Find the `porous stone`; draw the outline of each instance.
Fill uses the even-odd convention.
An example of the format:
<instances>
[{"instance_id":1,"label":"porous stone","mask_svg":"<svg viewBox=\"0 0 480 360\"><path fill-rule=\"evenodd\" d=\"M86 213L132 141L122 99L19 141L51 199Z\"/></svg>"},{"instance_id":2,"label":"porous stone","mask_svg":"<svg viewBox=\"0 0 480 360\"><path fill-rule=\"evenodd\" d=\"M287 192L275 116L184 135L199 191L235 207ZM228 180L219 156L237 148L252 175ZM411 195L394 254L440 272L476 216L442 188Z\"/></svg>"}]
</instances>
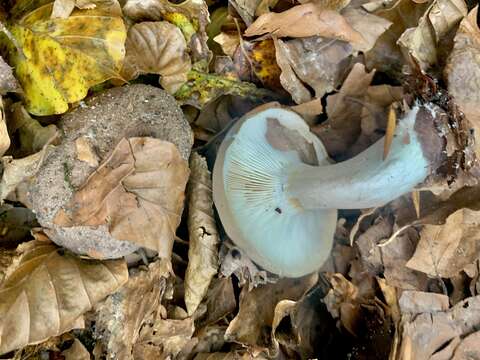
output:
<instances>
[{"instance_id":1,"label":"porous stone","mask_svg":"<svg viewBox=\"0 0 480 360\"><path fill-rule=\"evenodd\" d=\"M172 142L176 145L184 159L188 160L193 143L193 135L190 127L181 110L173 97L161 89L149 85L137 84L110 89L90 99L82 106L63 116L59 124L63 137L61 144L46 158L29 191L29 200L39 222L49 237L56 243L76 253L103 259L123 257L139 248L135 244L115 239L109 234L107 224L96 227L88 226L60 227L54 224L53 220L59 210L70 201L76 189L82 186L96 168L86 161L82 161L77 158L76 139L85 138L101 161L107 157L122 138L148 136Z\"/></svg>"}]
</instances>

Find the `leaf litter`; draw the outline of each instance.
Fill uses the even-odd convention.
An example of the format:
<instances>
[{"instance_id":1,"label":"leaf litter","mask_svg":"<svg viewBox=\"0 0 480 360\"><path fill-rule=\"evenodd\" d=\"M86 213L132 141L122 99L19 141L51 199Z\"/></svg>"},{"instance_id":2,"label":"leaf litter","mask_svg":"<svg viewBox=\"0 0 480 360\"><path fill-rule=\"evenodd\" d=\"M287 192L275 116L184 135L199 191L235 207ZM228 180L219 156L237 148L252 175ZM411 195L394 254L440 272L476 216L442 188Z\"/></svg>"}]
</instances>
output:
<instances>
[{"instance_id":1,"label":"leaf litter","mask_svg":"<svg viewBox=\"0 0 480 360\"><path fill-rule=\"evenodd\" d=\"M462 0L321 1L229 0L215 1L117 0L16 0L2 6L2 34L0 38L1 151L0 210L0 357L16 359L367 359L471 359L479 356L480 236L479 94L480 60L478 6ZM271 101L301 115L322 142L331 162L351 159L385 136L383 162L391 155L395 131L402 113L420 102L432 104L448 121L434 123L445 145L442 165L420 187L378 208L340 211L330 257L319 271L300 278L282 278L263 269L226 235L214 209L211 171L224 136L239 118Z\"/></svg>"}]
</instances>

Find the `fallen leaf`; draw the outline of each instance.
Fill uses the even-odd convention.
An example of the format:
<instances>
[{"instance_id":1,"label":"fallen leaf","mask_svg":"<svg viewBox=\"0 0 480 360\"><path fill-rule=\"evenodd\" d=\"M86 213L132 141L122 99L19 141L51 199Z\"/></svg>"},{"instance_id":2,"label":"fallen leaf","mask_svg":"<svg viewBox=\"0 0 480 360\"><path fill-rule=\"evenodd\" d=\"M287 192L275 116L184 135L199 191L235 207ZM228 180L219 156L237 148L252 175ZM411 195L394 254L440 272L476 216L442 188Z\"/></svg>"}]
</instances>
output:
<instances>
[{"instance_id":1,"label":"fallen leaf","mask_svg":"<svg viewBox=\"0 0 480 360\"><path fill-rule=\"evenodd\" d=\"M73 11L75 7L75 0L55 0L53 6L51 17L52 19L57 18L65 19L68 18Z\"/></svg>"},{"instance_id":2,"label":"fallen leaf","mask_svg":"<svg viewBox=\"0 0 480 360\"><path fill-rule=\"evenodd\" d=\"M70 330L76 321L80 317L102 299L115 291L128 280L128 272L125 262L121 260L99 262L90 260L83 260L66 253L54 245L34 241L20 245L18 249L19 256L7 270L6 276L0 287L1 300L0 305L0 353L3 354L17 348L41 342L52 336L56 336Z\"/></svg>"},{"instance_id":3,"label":"fallen leaf","mask_svg":"<svg viewBox=\"0 0 480 360\"><path fill-rule=\"evenodd\" d=\"M187 52L187 46L184 38L180 30L176 26L164 21L162 22L144 22L133 25L128 32L126 43L126 55L122 71L122 75L127 81L135 78L141 74L159 74L162 87L170 93L174 93L187 79L187 74L191 68L191 62Z\"/></svg>"},{"instance_id":4,"label":"fallen leaf","mask_svg":"<svg viewBox=\"0 0 480 360\"><path fill-rule=\"evenodd\" d=\"M158 251L160 257L170 259L176 229L179 223L183 207L184 193L189 171L176 146L171 143L154 138L144 137L121 140L112 153L75 193L69 204L57 213L53 223L64 227L108 225L109 231L114 238L129 241L147 248Z\"/></svg>"},{"instance_id":5,"label":"fallen leaf","mask_svg":"<svg viewBox=\"0 0 480 360\"><path fill-rule=\"evenodd\" d=\"M221 33L214 37L213 40L220 45L223 52L227 55L231 57L233 57L236 50L240 44L240 37L238 34L232 33L221 32Z\"/></svg>"},{"instance_id":6,"label":"fallen leaf","mask_svg":"<svg viewBox=\"0 0 480 360\"><path fill-rule=\"evenodd\" d=\"M21 207L15 207L5 204L0 207L0 245L5 248L10 248L14 245L17 245L30 237L30 230L38 225L35 216L31 210Z\"/></svg>"},{"instance_id":7,"label":"fallen leaf","mask_svg":"<svg viewBox=\"0 0 480 360\"><path fill-rule=\"evenodd\" d=\"M200 324L205 325L213 324L235 311L237 304L231 277L225 278L214 278L211 283L205 298L206 312L206 316L201 319Z\"/></svg>"},{"instance_id":8,"label":"fallen leaf","mask_svg":"<svg viewBox=\"0 0 480 360\"><path fill-rule=\"evenodd\" d=\"M374 14L391 22L392 24L379 38L373 48L369 51L365 53L365 63L368 69L374 69L391 75L396 77L401 75L402 67L405 63L405 59L397 43L398 39L406 29L416 27L420 18L422 17L429 5L429 1L420 4L416 3L411 0L400 0L392 2L394 6L384 9L385 2L382 0L382 7L374 12Z\"/></svg>"},{"instance_id":9,"label":"fallen leaf","mask_svg":"<svg viewBox=\"0 0 480 360\"><path fill-rule=\"evenodd\" d=\"M0 55L0 94L4 95L9 92L21 92L21 88L18 82L14 76L11 68L4 60Z\"/></svg>"},{"instance_id":10,"label":"fallen leaf","mask_svg":"<svg viewBox=\"0 0 480 360\"><path fill-rule=\"evenodd\" d=\"M43 150L39 152L21 159L14 159L10 156L1 157L1 161L3 166L3 174L0 183L0 202L7 198L22 182L36 175L42 162L46 157L49 151L53 149L53 146L46 146Z\"/></svg>"},{"instance_id":11,"label":"fallen leaf","mask_svg":"<svg viewBox=\"0 0 480 360\"><path fill-rule=\"evenodd\" d=\"M187 43L192 53L194 63L201 61L207 66L211 56L211 53L207 45L208 37L205 29L210 21L207 3L203 0L187 0L180 3L176 3L165 0L128 0L123 8L124 13L134 20L141 21L149 20L154 21L168 20L181 28L186 26L190 28L186 37ZM185 20L189 23L185 25ZM185 29L183 34L186 35Z\"/></svg>"},{"instance_id":12,"label":"fallen leaf","mask_svg":"<svg viewBox=\"0 0 480 360\"><path fill-rule=\"evenodd\" d=\"M475 147L477 154L480 154L480 143L479 139L480 129L480 117L478 111L478 106L480 103L480 38L480 30L477 24L477 20L478 5L462 20L454 39L454 47L447 61L447 64L444 70L445 76L448 83L448 91L453 97L456 103L464 113L466 117L472 124L475 131L476 142Z\"/></svg>"},{"instance_id":13,"label":"fallen leaf","mask_svg":"<svg viewBox=\"0 0 480 360\"><path fill-rule=\"evenodd\" d=\"M478 327L480 323L480 297L469 297L448 310L432 312L428 311L410 316L406 315L404 319L401 349L399 358L422 359L434 359L433 355L440 355L440 352L444 351L445 345L452 341L454 342L454 348L459 342L455 338L468 335L475 331ZM450 357L438 357L441 359Z\"/></svg>"},{"instance_id":14,"label":"fallen leaf","mask_svg":"<svg viewBox=\"0 0 480 360\"><path fill-rule=\"evenodd\" d=\"M1 97L0 98L0 156L3 156L10 146L11 143L7 127L4 109L3 104Z\"/></svg>"},{"instance_id":15,"label":"fallen leaf","mask_svg":"<svg viewBox=\"0 0 480 360\"><path fill-rule=\"evenodd\" d=\"M205 159L196 153L193 153L190 159L190 164L191 174L188 186L189 201L188 210L188 219L189 241L188 259L189 259L184 281L185 291L185 302L188 314L192 315L206 294L210 283L212 279L217 273L219 260L218 259L218 248L219 238L213 211L212 188L211 176Z\"/></svg>"},{"instance_id":16,"label":"fallen leaf","mask_svg":"<svg viewBox=\"0 0 480 360\"><path fill-rule=\"evenodd\" d=\"M159 315L162 310L161 302L167 287L167 282L171 274L169 262L165 260L158 260L148 266L147 270L138 270L133 272L128 281L121 289L107 298L96 307L95 322L95 332L102 344L107 357L122 359L133 359L134 346L140 341L140 331L145 326L150 326L150 322Z\"/></svg>"},{"instance_id":17,"label":"fallen leaf","mask_svg":"<svg viewBox=\"0 0 480 360\"><path fill-rule=\"evenodd\" d=\"M269 13L262 15L256 19L254 23L248 27L244 34L248 37L253 36L262 35L267 33L279 37L298 37L321 36L332 39L341 40L348 42L362 42L362 35L355 31L342 15L335 11L325 9L320 5L313 3L302 4L280 13Z\"/></svg>"},{"instance_id":18,"label":"fallen leaf","mask_svg":"<svg viewBox=\"0 0 480 360\"><path fill-rule=\"evenodd\" d=\"M309 85L315 92L315 97L321 98L326 93L333 90L338 86L348 70L350 63L350 55L354 53L351 45L347 43L333 39L327 39L320 37L309 37L284 41L279 39L275 41L276 53L276 57L278 64L282 71L280 77L280 81L283 87L291 94L294 101L299 104L310 101L312 97L305 84Z\"/></svg>"},{"instance_id":19,"label":"fallen leaf","mask_svg":"<svg viewBox=\"0 0 480 360\"><path fill-rule=\"evenodd\" d=\"M328 121L312 129L320 138L331 156L335 157L347 151L356 141L360 135L361 131L362 111L364 107L366 92L374 76L374 72L367 73L364 65L357 63L353 67L344 82L339 92L328 97L326 110L328 117Z\"/></svg>"},{"instance_id":20,"label":"fallen leaf","mask_svg":"<svg viewBox=\"0 0 480 360\"><path fill-rule=\"evenodd\" d=\"M265 87L272 90L276 90L281 89L280 78L281 70L277 64L276 57L276 52L274 43L272 39L265 39L265 40L254 42L252 47L245 51L250 59L252 70L255 76L263 85Z\"/></svg>"},{"instance_id":21,"label":"fallen leaf","mask_svg":"<svg viewBox=\"0 0 480 360\"><path fill-rule=\"evenodd\" d=\"M435 0L420 19L417 27L407 29L398 40L398 44L417 60L421 68L425 71L429 68L437 63L439 59L439 51L438 47L441 40L445 38L449 32L451 32L467 14L467 6L463 0Z\"/></svg>"},{"instance_id":22,"label":"fallen leaf","mask_svg":"<svg viewBox=\"0 0 480 360\"><path fill-rule=\"evenodd\" d=\"M72 345L67 349L63 351L62 350L62 354L65 358L65 360L90 360L90 354L83 344L77 339L75 339Z\"/></svg>"},{"instance_id":23,"label":"fallen leaf","mask_svg":"<svg viewBox=\"0 0 480 360\"><path fill-rule=\"evenodd\" d=\"M9 48L9 62L15 69L15 73L24 91L25 108L32 114L39 115L61 114L68 110L68 104L81 100L86 96L89 88L106 80L117 77L124 57L124 45L126 33L122 18L118 16L102 12L101 9L89 10L78 10L66 19L50 19L52 4L48 4L25 16L18 22L8 28L19 44L21 52L14 47Z\"/></svg>"},{"instance_id":24,"label":"fallen leaf","mask_svg":"<svg viewBox=\"0 0 480 360\"><path fill-rule=\"evenodd\" d=\"M230 3L233 7L238 13L248 27L252 23L254 19L256 14L256 10L261 0L232 0Z\"/></svg>"},{"instance_id":25,"label":"fallen leaf","mask_svg":"<svg viewBox=\"0 0 480 360\"><path fill-rule=\"evenodd\" d=\"M43 127L37 120L32 118L25 109L20 102L10 105L7 118L8 120L8 130L12 137L16 140L12 150L12 155L15 157L24 157L39 152L45 146L53 143L61 136L55 124L51 124Z\"/></svg>"},{"instance_id":26,"label":"fallen leaf","mask_svg":"<svg viewBox=\"0 0 480 360\"><path fill-rule=\"evenodd\" d=\"M94 149L92 145L90 140L85 136L81 136L75 140L75 144L77 156L78 160L88 163L91 167L98 167L99 163L99 158Z\"/></svg>"},{"instance_id":27,"label":"fallen leaf","mask_svg":"<svg viewBox=\"0 0 480 360\"><path fill-rule=\"evenodd\" d=\"M226 339L250 346L257 349L269 348L272 340L269 331L272 325L274 317L275 307L281 300L288 300L297 301L315 284L318 278L318 274L313 274L297 279L280 279L277 283L264 285L250 291L245 286L240 297L239 311L235 318L231 321L225 335Z\"/></svg>"},{"instance_id":28,"label":"fallen leaf","mask_svg":"<svg viewBox=\"0 0 480 360\"><path fill-rule=\"evenodd\" d=\"M451 214L446 220L445 225L425 225L420 234L420 239L414 254L405 266L415 270L421 271L431 276L448 278L457 274L467 265L474 262L479 256L480 252L480 243L479 239L480 231L480 212L467 209L461 209Z\"/></svg>"}]
</instances>

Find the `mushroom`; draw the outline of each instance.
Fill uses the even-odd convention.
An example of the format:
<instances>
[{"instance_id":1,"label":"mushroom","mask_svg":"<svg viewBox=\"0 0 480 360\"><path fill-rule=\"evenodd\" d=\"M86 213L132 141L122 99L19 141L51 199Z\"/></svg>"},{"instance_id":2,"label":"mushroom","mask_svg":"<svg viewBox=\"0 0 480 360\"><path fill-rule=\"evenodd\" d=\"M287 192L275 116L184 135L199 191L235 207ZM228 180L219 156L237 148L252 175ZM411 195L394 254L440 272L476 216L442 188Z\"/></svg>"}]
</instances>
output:
<instances>
[{"instance_id":1,"label":"mushroom","mask_svg":"<svg viewBox=\"0 0 480 360\"><path fill-rule=\"evenodd\" d=\"M294 112L280 107L260 108L240 119L229 132L220 147L213 171L213 197L218 214L227 234L239 248L256 263L270 272L287 277L299 277L318 270L328 257L332 246L337 218L337 209L356 209L380 206L408 192L425 181L432 171L440 165L445 145L435 125L441 113L440 109L430 104L423 105L415 104L398 122L388 155L383 159L384 139L379 140L357 156L340 163L332 164L322 143L309 129L304 120Z\"/></svg>"}]
</instances>

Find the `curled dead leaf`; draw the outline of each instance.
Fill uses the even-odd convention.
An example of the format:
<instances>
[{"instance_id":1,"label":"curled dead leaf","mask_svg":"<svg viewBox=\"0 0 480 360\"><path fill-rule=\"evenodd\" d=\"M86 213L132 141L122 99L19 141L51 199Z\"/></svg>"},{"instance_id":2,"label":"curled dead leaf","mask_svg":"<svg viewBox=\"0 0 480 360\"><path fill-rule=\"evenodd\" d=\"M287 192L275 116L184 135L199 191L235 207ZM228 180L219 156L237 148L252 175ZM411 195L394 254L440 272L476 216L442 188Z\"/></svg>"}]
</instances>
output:
<instances>
[{"instance_id":1,"label":"curled dead leaf","mask_svg":"<svg viewBox=\"0 0 480 360\"><path fill-rule=\"evenodd\" d=\"M159 74L162 87L170 93L174 93L187 79L187 74L191 68L191 62L187 52L187 46L184 37L179 28L165 21L159 22L144 22L133 25L128 31L126 43L126 55L122 71L122 75L127 81L135 78L141 74Z\"/></svg>"},{"instance_id":2,"label":"curled dead leaf","mask_svg":"<svg viewBox=\"0 0 480 360\"><path fill-rule=\"evenodd\" d=\"M115 291L127 281L128 275L126 264L123 260L107 261L101 262L81 259L66 253L57 247L48 243L34 241L20 245L18 249L19 255L7 270L5 278L0 287L0 355L28 344L33 344L41 342L52 336L56 336L70 330L76 323L77 319L102 299Z\"/></svg>"},{"instance_id":3,"label":"curled dead leaf","mask_svg":"<svg viewBox=\"0 0 480 360\"><path fill-rule=\"evenodd\" d=\"M8 92L21 92L21 88L18 82L14 76L12 69L4 60L0 55L0 94L4 95Z\"/></svg>"},{"instance_id":4,"label":"curled dead leaf","mask_svg":"<svg viewBox=\"0 0 480 360\"><path fill-rule=\"evenodd\" d=\"M191 176L189 181L188 190L189 195L188 218L189 239L188 264L185 276L185 302L189 316L193 314L207 292L210 283L218 268L218 246L219 238L213 211L212 189L211 176L205 159L196 153L193 153L190 160Z\"/></svg>"},{"instance_id":5,"label":"curled dead leaf","mask_svg":"<svg viewBox=\"0 0 480 360\"><path fill-rule=\"evenodd\" d=\"M176 229L180 221L180 216L183 210L184 193L189 171L185 160L183 160L176 146L171 143L150 137L122 139L112 153L88 179L84 185L75 193L69 204L57 212L54 223L63 227L107 225L112 236L120 240L130 241L138 245L158 251L160 257L170 259Z\"/></svg>"}]
</instances>

